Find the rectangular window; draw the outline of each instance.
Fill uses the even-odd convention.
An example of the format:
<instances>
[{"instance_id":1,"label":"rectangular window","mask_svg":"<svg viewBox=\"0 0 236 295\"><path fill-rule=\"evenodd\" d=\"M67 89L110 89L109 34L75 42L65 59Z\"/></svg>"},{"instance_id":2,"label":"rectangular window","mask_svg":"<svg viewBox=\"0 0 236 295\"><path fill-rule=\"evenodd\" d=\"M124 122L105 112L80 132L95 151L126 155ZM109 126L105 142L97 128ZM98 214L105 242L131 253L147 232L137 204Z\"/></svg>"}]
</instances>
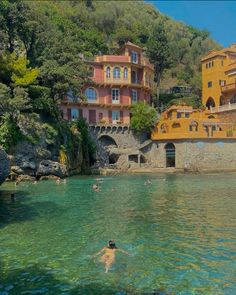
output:
<instances>
[{"instance_id":1,"label":"rectangular window","mask_svg":"<svg viewBox=\"0 0 236 295\"><path fill-rule=\"evenodd\" d=\"M209 62L209 68L211 68L211 62Z\"/></svg>"},{"instance_id":2,"label":"rectangular window","mask_svg":"<svg viewBox=\"0 0 236 295\"><path fill-rule=\"evenodd\" d=\"M219 85L221 86L225 86L226 84L226 80L219 80Z\"/></svg>"},{"instance_id":3,"label":"rectangular window","mask_svg":"<svg viewBox=\"0 0 236 295\"><path fill-rule=\"evenodd\" d=\"M120 90L118 89L112 89L112 103L119 104L120 100Z\"/></svg>"},{"instance_id":4,"label":"rectangular window","mask_svg":"<svg viewBox=\"0 0 236 295\"><path fill-rule=\"evenodd\" d=\"M71 111L71 117L72 121L77 120L79 117L79 110L74 108L72 108Z\"/></svg>"},{"instance_id":5,"label":"rectangular window","mask_svg":"<svg viewBox=\"0 0 236 295\"><path fill-rule=\"evenodd\" d=\"M211 88L212 86L212 81L209 81L208 84L208 88Z\"/></svg>"},{"instance_id":6,"label":"rectangular window","mask_svg":"<svg viewBox=\"0 0 236 295\"><path fill-rule=\"evenodd\" d=\"M185 118L189 118L190 117L190 113L185 113Z\"/></svg>"},{"instance_id":7,"label":"rectangular window","mask_svg":"<svg viewBox=\"0 0 236 295\"><path fill-rule=\"evenodd\" d=\"M99 120L102 120L103 118L103 113L99 113Z\"/></svg>"},{"instance_id":8,"label":"rectangular window","mask_svg":"<svg viewBox=\"0 0 236 295\"><path fill-rule=\"evenodd\" d=\"M206 67L208 70L208 63L206 63Z\"/></svg>"},{"instance_id":9,"label":"rectangular window","mask_svg":"<svg viewBox=\"0 0 236 295\"><path fill-rule=\"evenodd\" d=\"M138 98L137 97L137 90L132 89L131 92L131 102L132 104L137 103Z\"/></svg>"},{"instance_id":10,"label":"rectangular window","mask_svg":"<svg viewBox=\"0 0 236 295\"><path fill-rule=\"evenodd\" d=\"M112 111L112 123L118 123L116 122L120 121L120 112L118 111Z\"/></svg>"},{"instance_id":11,"label":"rectangular window","mask_svg":"<svg viewBox=\"0 0 236 295\"><path fill-rule=\"evenodd\" d=\"M138 61L138 57L137 52L132 51L131 54L131 61L132 63L136 63L137 65Z\"/></svg>"},{"instance_id":12,"label":"rectangular window","mask_svg":"<svg viewBox=\"0 0 236 295\"><path fill-rule=\"evenodd\" d=\"M212 61L212 68L214 65L214 61Z\"/></svg>"},{"instance_id":13,"label":"rectangular window","mask_svg":"<svg viewBox=\"0 0 236 295\"><path fill-rule=\"evenodd\" d=\"M182 113L178 112L177 113L177 118L181 118L182 117Z\"/></svg>"}]
</instances>

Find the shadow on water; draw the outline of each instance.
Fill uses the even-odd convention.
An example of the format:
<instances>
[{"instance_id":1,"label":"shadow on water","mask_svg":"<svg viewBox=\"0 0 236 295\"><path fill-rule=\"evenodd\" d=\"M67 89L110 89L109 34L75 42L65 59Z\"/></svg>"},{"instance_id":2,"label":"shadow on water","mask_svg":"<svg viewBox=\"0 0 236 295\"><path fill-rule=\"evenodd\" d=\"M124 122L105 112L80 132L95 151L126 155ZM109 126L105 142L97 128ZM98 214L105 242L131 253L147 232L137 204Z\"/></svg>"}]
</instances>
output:
<instances>
[{"instance_id":1,"label":"shadow on water","mask_svg":"<svg viewBox=\"0 0 236 295\"><path fill-rule=\"evenodd\" d=\"M60 210L60 207L54 203L49 201L39 202L35 202L31 205L32 204L25 204L28 198L29 193L25 191L16 191L18 192L3 190L2 192L0 189L0 228L12 223L16 223L33 220L39 216L39 211L35 209L44 208L44 210L41 210L42 214L47 214L48 211L53 212ZM15 192L15 196L12 199L11 194Z\"/></svg>"},{"instance_id":2,"label":"shadow on water","mask_svg":"<svg viewBox=\"0 0 236 295\"><path fill-rule=\"evenodd\" d=\"M108 283L105 285L96 282L86 283L74 282L73 286L65 280L65 281L58 280L55 276L56 272L57 271L46 267L44 268L37 265L32 266L25 268L12 270L8 272L4 272L4 266L0 261L0 279L1 277L0 286L0 294L16 295L23 294L45 294L49 295L53 294L74 295L170 295L170 293L167 294L164 290L154 290L150 292L137 292L134 288L130 286L126 288L119 287L113 283Z\"/></svg>"}]
</instances>

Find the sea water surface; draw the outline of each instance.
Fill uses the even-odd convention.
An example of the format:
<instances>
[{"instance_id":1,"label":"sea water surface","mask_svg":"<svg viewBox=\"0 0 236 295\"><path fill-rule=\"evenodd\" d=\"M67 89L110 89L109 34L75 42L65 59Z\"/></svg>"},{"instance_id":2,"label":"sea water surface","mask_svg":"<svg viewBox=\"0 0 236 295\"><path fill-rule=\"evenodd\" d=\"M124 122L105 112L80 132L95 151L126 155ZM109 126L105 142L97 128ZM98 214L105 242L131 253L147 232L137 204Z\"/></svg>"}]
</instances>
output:
<instances>
[{"instance_id":1,"label":"sea water surface","mask_svg":"<svg viewBox=\"0 0 236 295\"><path fill-rule=\"evenodd\" d=\"M21 183L16 189L12 183L5 183L0 189L0 294L62 294L114 294L118 295L133 294L174 294L189 295L193 294L214 295L236 295L236 173L228 174L192 174L124 175L108 177L88 177L80 176L67 179L67 183L58 185L53 181L42 181L35 185L30 183ZM104 266L93 255L106 245L108 239L114 239L118 247L128 251L131 255L117 253L116 261L108 273L104 273ZM95 193L92 189L93 183L99 183L100 191ZM15 202L11 200L10 193L17 190ZM143 185L150 178L151 184Z\"/></svg>"}]
</instances>

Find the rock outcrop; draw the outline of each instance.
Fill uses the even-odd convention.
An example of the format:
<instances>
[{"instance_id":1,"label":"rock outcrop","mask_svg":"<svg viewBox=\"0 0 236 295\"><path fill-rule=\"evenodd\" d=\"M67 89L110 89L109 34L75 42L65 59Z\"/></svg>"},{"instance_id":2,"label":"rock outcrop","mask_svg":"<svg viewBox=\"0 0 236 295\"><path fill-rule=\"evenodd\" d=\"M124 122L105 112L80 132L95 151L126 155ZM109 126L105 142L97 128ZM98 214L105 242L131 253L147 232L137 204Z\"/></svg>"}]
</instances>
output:
<instances>
[{"instance_id":1,"label":"rock outcrop","mask_svg":"<svg viewBox=\"0 0 236 295\"><path fill-rule=\"evenodd\" d=\"M59 176L57 177L63 178L67 176L68 176L68 171L66 165L60 164L60 163L49 160L44 160L39 163L39 166L37 170L37 177L52 175Z\"/></svg>"},{"instance_id":2,"label":"rock outcrop","mask_svg":"<svg viewBox=\"0 0 236 295\"><path fill-rule=\"evenodd\" d=\"M10 162L8 157L6 153L3 149L0 148L0 184L4 182L7 177L9 176L10 170Z\"/></svg>"},{"instance_id":3,"label":"rock outcrop","mask_svg":"<svg viewBox=\"0 0 236 295\"><path fill-rule=\"evenodd\" d=\"M11 162L11 172L10 176L11 180L17 180L25 181L37 179L42 179L50 177L58 177L62 178L67 177L70 173L70 168L73 172L77 167L81 166L82 159L79 158L73 161L68 161L67 165L59 163L59 158L58 151L53 151L48 149L46 145L38 144L35 145L27 141L23 141L18 143L15 149L14 155L12 155ZM72 163L73 165L69 164Z\"/></svg>"}]
</instances>

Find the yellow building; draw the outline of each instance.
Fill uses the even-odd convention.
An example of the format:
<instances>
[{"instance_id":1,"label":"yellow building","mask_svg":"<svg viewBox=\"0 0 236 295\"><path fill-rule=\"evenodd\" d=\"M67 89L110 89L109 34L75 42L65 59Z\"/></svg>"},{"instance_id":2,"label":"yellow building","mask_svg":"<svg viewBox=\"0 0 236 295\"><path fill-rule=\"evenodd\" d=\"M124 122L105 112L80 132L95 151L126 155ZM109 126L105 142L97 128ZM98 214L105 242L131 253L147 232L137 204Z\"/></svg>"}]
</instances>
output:
<instances>
[{"instance_id":1,"label":"yellow building","mask_svg":"<svg viewBox=\"0 0 236 295\"><path fill-rule=\"evenodd\" d=\"M233 137L236 138L236 131L233 123L225 123L221 121L216 114L212 114L211 111L207 110L202 111L195 109L191 106L181 105L183 106L177 106L173 105L161 114L160 120L153 131L152 136L152 140L165 140L192 139L199 139L214 138L216 139Z\"/></svg>"},{"instance_id":2,"label":"yellow building","mask_svg":"<svg viewBox=\"0 0 236 295\"><path fill-rule=\"evenodd\" d=\"M222 138L236 138L236 53L236 44L232 44L229 48L218 50L211 50L207 55L202 58L202 102L206 107L204 111L194 109L190 106L173 106L169 108L161 114L161 118L154 130L152 134L152 140L159 140L191 139Z\"/></svg>"},{"instance_id":3,"label":"yellow building","mask_svg":"<svg viewBox=\"0 0 236 295\"><path fill-rule=\"evenodd\" d=\"M230 47L219 50L212 50L205 56L201 59L202 65L202 103L209 109L213 112L219 112L234 109L236 109L236 44L232 44Z\"/></svg>"}]
</instances>

